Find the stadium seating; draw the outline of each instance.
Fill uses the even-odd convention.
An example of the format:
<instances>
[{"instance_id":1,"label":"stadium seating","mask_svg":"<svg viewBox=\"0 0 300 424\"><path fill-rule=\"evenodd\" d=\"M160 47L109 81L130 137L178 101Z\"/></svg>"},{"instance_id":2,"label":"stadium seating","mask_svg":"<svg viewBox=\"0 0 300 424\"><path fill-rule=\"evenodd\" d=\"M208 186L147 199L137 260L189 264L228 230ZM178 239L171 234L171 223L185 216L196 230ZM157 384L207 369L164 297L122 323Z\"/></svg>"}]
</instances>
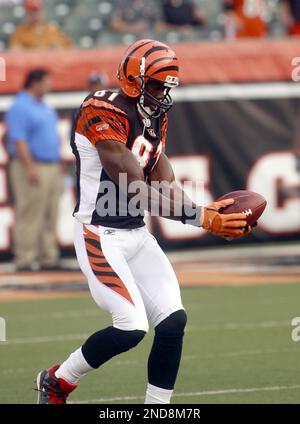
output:
<instances>
[{"instance_id":1,"label":"stadium seating","mask_svg":"<svg viewBox=\"0 0 300 424\"><path fill-rule=\"evenodd\" d=\"M131 34L119 34L110 30L108 23L110 19L114 4L114 0L89 0L85 1L75 0L44 0L44 12L46 19L56 22L74 41L75 44L83 48L89 48L100 45L107 44L127 44L134 41L137 37ZM190 40L210 39L215 40L222 38L222 33L221 29L222 25L221 0L214 1L208 0L196 0L206 13L208 24L203 28L194 30L189 37ZM22 6L22 0L10 0L0 4L0 50L5 49L10 35L16 26L23 20L24 14L24 10ZM277 6L279 0L269 0L271 7L271 12L268 19L271 23L271 32L280 35L282 34L280 23L278 19ZM179 34L174 31L170 31L165 34L160 34L159 38L163 41L173 42L177 42L182 40ZM155 37L154 33L143 34L144 37ZM164 0L155 0L159 6Z\"/></svg>"}]
</instances>

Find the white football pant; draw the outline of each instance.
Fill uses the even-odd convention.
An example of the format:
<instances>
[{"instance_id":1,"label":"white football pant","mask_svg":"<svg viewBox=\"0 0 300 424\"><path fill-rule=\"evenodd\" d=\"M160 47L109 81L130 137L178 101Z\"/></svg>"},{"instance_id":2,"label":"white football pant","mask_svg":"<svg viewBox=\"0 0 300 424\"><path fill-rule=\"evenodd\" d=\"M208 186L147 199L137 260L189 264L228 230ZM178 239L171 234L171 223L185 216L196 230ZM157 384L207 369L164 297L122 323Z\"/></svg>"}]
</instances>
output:
<instances>
[{"instance_id":1,"label":"white football pant","mask_svg":"<svg viewBox=\"0 0 300 424\"><path fill-rule=\"evenodd\" d=\"M117 229L105 227L98 225L89 225L83 224L76 220L75 229L75 248L80 267L87 279L91 293L97 305L112 315L113 326L122 330L148 330L148 319L154 328L171 314L180 309L184 309L181 300L179 285L173 269L169 261L155 239L145 227L134 229Z\"/></svg>"}]
</instances>

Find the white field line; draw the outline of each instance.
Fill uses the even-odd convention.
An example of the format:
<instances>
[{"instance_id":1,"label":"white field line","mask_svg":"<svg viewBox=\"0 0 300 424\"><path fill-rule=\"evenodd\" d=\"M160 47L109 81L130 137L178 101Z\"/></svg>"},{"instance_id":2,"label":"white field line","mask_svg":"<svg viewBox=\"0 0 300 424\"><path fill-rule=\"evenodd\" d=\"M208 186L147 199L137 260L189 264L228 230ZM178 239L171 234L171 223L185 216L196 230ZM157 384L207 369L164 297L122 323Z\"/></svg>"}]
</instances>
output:
<instances>
[{"instance_id":1,"label":"white field line","mask_svg":"<svg viewBox=\"0 0 300 424\"><path fill-rule=\"evenodd\" d=\"M264 350L260 349L254 350L236 351L230 352L216 353L201 355L184 355L182 358L183 361L196 360L210 359L214 359L230 357L249 356L258 355L286 353L289 353L294 352L298 354L298 349L294 348L290 348L286 349L266 349Z\"/></svg>"},{"instance_id":2,"label":"white field line","mask_svg":"<svg viewBox=\"0 0 300 424\"><path fill-rule=\"evenodd\" d=\"M291 390L295 390L300 389L300 385L293 385L289 386L271 386L267 387L247 388L237 388L222 390L216 390L204 391L185 393L175 393L172 397L193 397L210 396L214 396L223 394L248 393L266 391L274 391ZM133 400L137 400L144 399L144 396L127 396L123 397L105 398L83 400L85 401L74 401L68 403L75 404L81 404L115 402L120 401Z\"/></svg>"},{"instance_id":3,"label":"white field line","mask_svg":"<svg viewBox=\"0 0 300 424\"><path fill-rule=\"evenodd\" d=\"M258 329L273 328L286 327L291 325L291 321L266 321L259 323L230 323L224 324L215 324L199 327L194 327L188 326L185 331L186 333L200 331L232 330L247 329ZM0 347L12 345L27 344L33 344L53 342L62 342L66 341L79 340L89 337L90 334L83 333L81 334L73 334L59 335L36 337L20 338L9 340L0 344Z\"/></svg>"},{"instance_id":4,"label":"white field line","mask_svg":"<svg viewBox=\"0 0 300 424\"><path fill-rule=\"evenodd\" d=\"M221 353L201 355L182 355L182 361L198 360L209 359L214 359L230 357L248 356L257 355L272 354L285 353L289 353L293 352L298 354L298 350L294 348L284 349L277 350L275 349L259 350L237 351ZM9 375L28 373L29 368L10 368L8 369L0 370L0 375L4 376ZM141 365L140 361L134 360L118 360L113 362L113 367L117 366L134 365L135 367ZM34 372L37 371L35 368L30 371Z\"/></svg>"},{"instance_id":5,"label":"white field line","mask_svg":"<svg viewBox=\"0 0 300 424\"><path fill-rule=\"evenodd\" d=\"M13 317L13 321L22 320L20 321L34 320L47 319L45 320L54 319L60 319L90 317L97 317L104 316L103 310L96 310L84 309L82 310L76 310L65 312L59 312L61 311L46 313L35 313L24 314ZM250 301L242 302L239 299L239 303L245 305L254 303L258 305L272 304L270 305L278 304L287 303L295 301L295 297L288 296L283 298L278 297L274 298L259 299L254 302L248 302ZM191 308L214 307L225 302L199 302L190 302L187 307L187 311ZM7 319L10 319L8 314ZM2 316L4 316L2 311Z\"/></svg>"},{"instance_id":6,"label":"white field line","mask_svg":"<svg viewBox=\"0 0 300 424\"><path fill-rule=\"evenodd\" d=\"M200 330L204 331L217 330L228 330L251 329L257 329L272 328L283 327L291 325L291 321L290 320L286 320L284 321L266 321L255 323L238 323L214 324L201 327L198 328L194 327L189 331L196 331Z\"/></svg>"},{"instance_id":7,"label":"white field line","mask_svg":"<svg viewBox=\"0 0 300 424\"><path fill-rule=\"evenodd\" d=\"M172 264L176 264L176 262L193 261L199 260L199 258L204 259L212 259L216 257L223 259L233 259L237 260L240 258L265 258L276 257L281 258L291 256L300 256L300 242L295 243L279 243L279 245L267 243L262 245L257 244L250 246L244 246L236 247L230 246L230 249L225 249L222 247L204 249L187 249L174 252L167 252L167 255Z\"/></svg>"},{"instance_id":8,"label":"white field line","mask_svg":"<svg viewBox=\"0 0 300 424\"><path fill-rule=\"evenodd\" d=\"M202 331L230 330L251 329L258 329L273 328L286 327L291 325L291 320L285 320L283 321L266 321L254 323L238 323L234 322L222 323L210 324L198 327L194 326L187 326L185 330L186 333Z\"/></svg>"},{"instance_id":9,"label":"white field line","mask_svg":"<svg viewBox=\"0 0 300 424\"><path fill-rule=\"evenodd\" d=\"M28 371L33 373L33 375L39 371L36 367L34 368L30 367L32 368L10 368L2 370L0 368L0 375L3 376L28 373ZM120 360L118 361L114 361L113 366L123 366L132 365L136 366L140 365L138 361L134 360Z\"/></svg>"},{"instance_id":10,"label":"white field line","mask_svg":"<svg viewBox=\"0 0 300 424\"><path fill-rule=\"evenodd\" d=\"M15 322L18 321L24 321L39 320L43 319L47 320L52 319L60 319L92 317L104 317L104 314L102 310L96 310L84 309L82 310L76 310L65 312L35 313L23 314L10 318L9 313L6 318L4 313L0 311L1 315L7 319ZM251 303L251 305L263 305L270 304L272 305L277 304L288 303L296 301L294 297L280 297L273 298L259 299L254 302L248 302L250 301L242 302L239 299L239 304L247 305ZM187 310L195 308L206 308L218 306L220 304L224 305L224 302L209 302L190 302L187 307Z\"/></svg>"},{"instance_id":11,"label":"white field line","mask_svg":"<svg viewBox=\"0 0 300 424\"><path fill-rule=\"evenodd\" d=\"M9 340L5 342L1 342L0 344L0 348L4 346L12 345L27 344L35 344L42 343L55 342L59 342L81 340L86 338L90 336L90 334L69 334L67 335L46 336L40 337L24 338L20 338Z\"/></svg>"},{"instance_id":12,"label":"white field line","mask_svg":"<svg viewBox=\"0 0 300 424\"><path fill-rule=\"evenodd\" d=\"M103 316L103 312L99 309L100 310L91 310L87 309L87 310L74 311L62 312L42 313L32 314L23 314L12 318L13 321L22 320L20 321L34 320L47 319L45 320L54 319L62 319L75 318L94 317L98 317Z\"/></svg>"}]
</instances>

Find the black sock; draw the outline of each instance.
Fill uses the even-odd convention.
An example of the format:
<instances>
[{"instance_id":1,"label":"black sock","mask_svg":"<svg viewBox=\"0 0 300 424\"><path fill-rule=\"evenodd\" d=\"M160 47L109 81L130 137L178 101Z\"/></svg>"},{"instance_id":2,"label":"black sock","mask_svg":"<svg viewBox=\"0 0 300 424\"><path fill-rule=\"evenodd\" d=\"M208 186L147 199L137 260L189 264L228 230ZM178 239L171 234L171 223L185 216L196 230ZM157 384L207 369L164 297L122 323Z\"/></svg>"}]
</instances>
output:
<instances>
[{"instance_id":1,"label":"black sock","mask_svg":"<svg viewBox=\"0 0 300 424\"><path fill-rule=\"evenodd\" d=\"M185 323L186 325L186 315L184 310L179 310L172 314L158 325L155 329L155 335L151 351L148 362L148 377L149 383L157 387L172 390L174 387L180 363Z\"/></svg>"},{"instance_id":2,"label":"black sock","mask_svg":"<svg viewBox=\"0 0 300 424\"><path fill-rule=\"evenodd\" d=\"M100 367L104 363L116 355L126 351L137 345L143 338L147 332L141 330L125 331L112 327L107 328L99 331L90 336L82 346L82 352L85 359L91 367L96 368Z\"/></svg>"}]
</instances>

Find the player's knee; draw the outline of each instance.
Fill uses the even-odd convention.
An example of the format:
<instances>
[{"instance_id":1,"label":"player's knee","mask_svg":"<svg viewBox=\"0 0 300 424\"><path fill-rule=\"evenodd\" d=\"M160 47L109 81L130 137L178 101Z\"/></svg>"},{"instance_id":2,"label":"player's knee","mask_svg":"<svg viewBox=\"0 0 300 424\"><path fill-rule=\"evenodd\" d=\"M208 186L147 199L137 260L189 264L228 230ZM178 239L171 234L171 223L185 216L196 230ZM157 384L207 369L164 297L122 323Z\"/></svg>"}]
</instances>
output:
<instances>
[{"instance_id":1,"label":"player's knee","mask_svg":"<svg viewBox=\"0 0 300 424\"><path fill-rule=\"evenodd\" d=\"M118 347L118 353L126 352L127 351L138 345L142 340L146 334L146 331L140 330L132 330L130 331L122 330L114 328L113 338L115 343Z\"/></svg>"},{"instance_id":2,"label":"player's knee","mask_svg":"<svg viewBox=\"0 0 300 424\"><path fill-rule=\"evenodd\" d=\"M178 338L182 338L184 335L184 331L187 321L187 316L185 310L178 310L170 315L159 324L155 328L155 332L157 337Z\"/></svg>"},{"instance_id":3,"label":"player's knee","mask_svg":"<svg viewBox=\"0 0 300 424\"><path fill-rule=\"evenodd\" d=\"M82 346L81 350L84 357L88 364L95 369L100 367L104 363L116 355L123 353L134 347L142 340L146 333L145 331L139 330L133 330L131 331L123 330L110 326L91 335Z\"/></svg>"},{"instance_id":4,"label":"player's knee","mask_svg":"<svg viewBox=\"0 0 300 424\"><path fill-rule=\"evenodd\" d=\"M144 332L147 333L149 329L149 325L148 320L146 314L136 313L132 313L134 314L129 314L125 315L117 314L113 317L113 327L124 331L139 330Z\"/></svg>"}]
</instances>

